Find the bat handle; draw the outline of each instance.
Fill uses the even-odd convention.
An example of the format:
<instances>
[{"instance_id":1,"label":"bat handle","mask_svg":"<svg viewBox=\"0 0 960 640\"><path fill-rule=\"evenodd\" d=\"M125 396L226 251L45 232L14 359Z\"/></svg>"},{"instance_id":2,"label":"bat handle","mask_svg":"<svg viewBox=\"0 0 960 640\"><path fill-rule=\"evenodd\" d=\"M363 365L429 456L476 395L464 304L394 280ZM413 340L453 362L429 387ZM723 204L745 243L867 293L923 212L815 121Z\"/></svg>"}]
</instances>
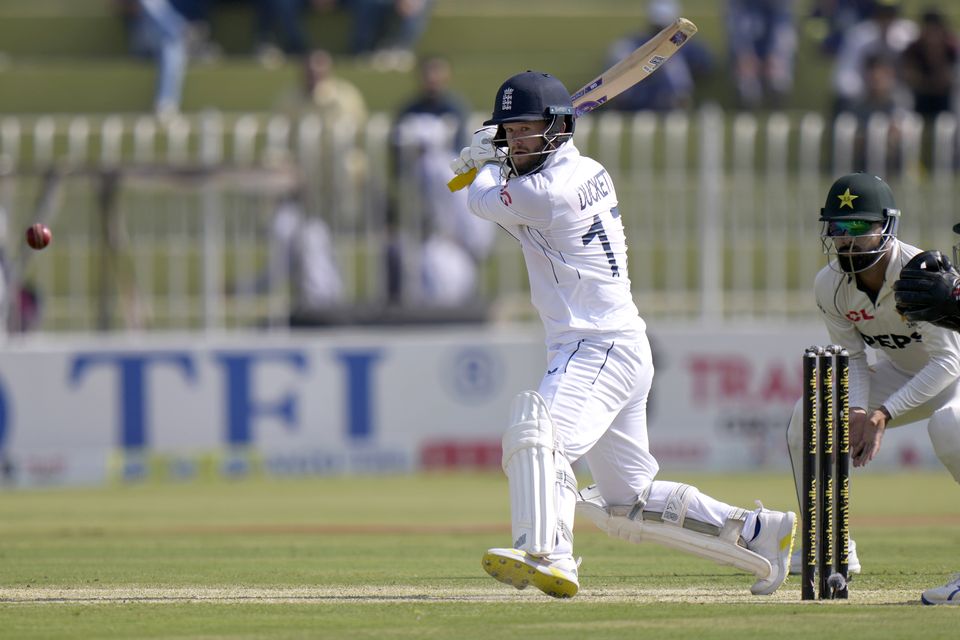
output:
<instances>
[{"instance_id":1,"label":"bat handle","mask_svg":"<svg viewBox=\"0 0 960 640\"><path fill-rule=\"evenodd\" d=\"M452 192L456 192L470 185L476 177L477 173L477 168L471 168L466 172L455 176L447 183L448 189Z\"/></svg>"}]
</instances>

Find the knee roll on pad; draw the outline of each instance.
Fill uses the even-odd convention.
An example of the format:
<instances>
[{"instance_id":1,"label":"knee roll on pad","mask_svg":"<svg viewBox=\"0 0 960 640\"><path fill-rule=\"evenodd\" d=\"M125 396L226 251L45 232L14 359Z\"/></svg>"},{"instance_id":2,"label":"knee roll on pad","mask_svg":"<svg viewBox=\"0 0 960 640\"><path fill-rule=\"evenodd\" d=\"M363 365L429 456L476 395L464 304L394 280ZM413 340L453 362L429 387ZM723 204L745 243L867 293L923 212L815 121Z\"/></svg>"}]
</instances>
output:
<instances>
[{"instance_id":1,"label":"knee roll on pad","mask_svg":"<svg viewBox=\"0 0 960 640\"><path fill-rule=\"evenodd\" d=\"M557 445L554 427L545 401L536 391L518 393L511 406L510 424L502 438L502 468L507 476L510 493L513 547L537 555L548 555L556 545L558 534L564 533L572 540L572 523L562 523L560 517L560 492L563 485L570 487L576 493L576 482L572 469Z\"/></svg>"},{"instance_id":2,"label":"knee roll on pad","mask_svg":"<svg viewBox=\"0 0 960 640\"><path fill-rule=\"evenodd\" d=\"M763 580L772 574L773 568L767 559L745 548L741 543L741 534L747 515L745 510L737 509L721 527L685 517L690 502L700 492L693 486L681 484L672 492L662 513L644 510L649 488L639 496L634 505L607 505L594 485L582 490L577 505L577 512L593 521L598 527L612 537L617 537L637 544L648 540L749 572Z\"/></svg>"}]
</instances>

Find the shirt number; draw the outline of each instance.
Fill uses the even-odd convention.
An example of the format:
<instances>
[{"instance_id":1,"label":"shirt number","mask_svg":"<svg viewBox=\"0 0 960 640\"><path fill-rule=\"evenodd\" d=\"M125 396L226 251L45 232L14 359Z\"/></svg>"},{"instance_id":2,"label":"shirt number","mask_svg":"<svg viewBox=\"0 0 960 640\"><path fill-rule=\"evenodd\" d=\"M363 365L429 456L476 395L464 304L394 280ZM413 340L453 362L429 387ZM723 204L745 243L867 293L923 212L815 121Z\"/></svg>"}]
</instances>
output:
<instances>
[{"instance_id":1,"label":"shirt number","mask_svg":"<svg viewBox=\"0 0 960 640\"><path fill-rule=\"evenodd\" d=\"M619 277L619 269L609 241L598 214L594 214L593 223L587 233L582 236L582 240L583 246L587 246L596 238L599 240L607 258L613 277Z\"/></svg>"}]
</instances>

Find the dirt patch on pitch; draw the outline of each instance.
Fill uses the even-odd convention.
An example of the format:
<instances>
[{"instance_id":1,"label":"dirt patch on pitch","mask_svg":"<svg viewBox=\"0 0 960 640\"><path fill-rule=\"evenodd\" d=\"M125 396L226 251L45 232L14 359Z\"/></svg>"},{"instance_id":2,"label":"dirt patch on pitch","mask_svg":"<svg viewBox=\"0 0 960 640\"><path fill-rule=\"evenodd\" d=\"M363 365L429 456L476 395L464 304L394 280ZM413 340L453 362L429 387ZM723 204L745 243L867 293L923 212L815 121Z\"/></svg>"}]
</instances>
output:
<instances>
[{"instance_id":1,"label":"dirt patch on pitch","mask_svg":"<svg viewBox=\"0 0 960 640\"><path fill-rule=\"evenodd\" d=\"M0 588L0 604L83 604L156 603L308 603L463 602L501 602L546 601L547 597L534 591L520 592L492 585L484 588L427 588L407 586L381 587L292 588L190 587L178 588L152 587L84 588L52 588L48 587ZM751 595L747 589L703 588L614 588L582 589L573 602L650 604L661 603L788 604L800 603L798 589L784 589L771 596L761 597ZM838 606L859 605L890 605L919 604L919 594L913 590L884 590L852 590L849 602L830 603ZM821 606L829 603L810 602L808 606Z\"/></svg>"}]
</instances>

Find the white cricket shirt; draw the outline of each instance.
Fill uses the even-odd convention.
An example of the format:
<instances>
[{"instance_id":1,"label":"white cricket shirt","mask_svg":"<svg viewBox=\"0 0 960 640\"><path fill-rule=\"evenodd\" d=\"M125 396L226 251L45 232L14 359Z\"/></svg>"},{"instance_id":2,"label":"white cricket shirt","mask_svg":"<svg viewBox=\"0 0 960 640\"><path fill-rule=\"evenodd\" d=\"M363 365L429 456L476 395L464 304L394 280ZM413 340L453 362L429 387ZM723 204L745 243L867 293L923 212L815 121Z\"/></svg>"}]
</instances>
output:
<instances>
[{"instance_id":1,"label":"white cricket shirt","mask_svg":"<svg viewBox=\"0 0 960 640\"><path fill-rule=\"evenodd\" d=\"M815 281L815 295L831 340L847 349L850 355L850 406L872 410L878 407L868 407L869 383L865 346L875 348L878 358L888 359L895 368L913 378L882 403L894 418L908 410L917 407L936 395L960 376L960 339L955 332L926 323L910 323L896 311L893 284L898 278L902 268L920 249L895 239L883 284L874 303L867 294L859 289L853 276L835 271L828 265L819 272Z\"/></svg>"},{"instance_id":2,"label":"white cricket shirt","mask_svg":"<svg viewBox=\"0 0 960 640\"><path fill-rule=\"evenodd\" d=\"M614 186L608 173L599 163L582 155L570 140L549 157L538 172L501 182L499 165L490 162L480 170L469 190L469 206L476 215L499 224L520 242L527 267L532 300L545 326L547 346L551 348L585 338L638 340L643 337L645 325L633 300L627 269L626 241Z\"/></svg>"}]
</instances>

